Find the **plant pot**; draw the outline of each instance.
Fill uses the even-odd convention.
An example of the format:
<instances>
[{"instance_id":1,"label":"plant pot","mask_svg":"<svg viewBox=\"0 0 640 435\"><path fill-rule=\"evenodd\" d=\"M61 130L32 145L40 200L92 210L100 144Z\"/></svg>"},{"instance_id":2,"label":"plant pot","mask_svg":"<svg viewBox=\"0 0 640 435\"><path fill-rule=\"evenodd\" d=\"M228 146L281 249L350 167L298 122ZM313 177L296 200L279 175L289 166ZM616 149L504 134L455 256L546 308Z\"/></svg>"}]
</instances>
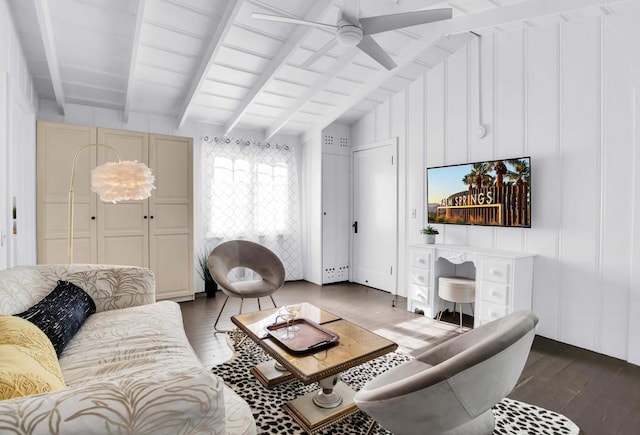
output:
<instances>
[{"instance_id":1,"label":"plant pot","mask_svg":"<svg viewBox=\"0 0 640 435\"><path fill-rule=\"evenodd\" d=\"M434 244L435 242L436 235L434 234L423 234L423 242L426 244Z\"/></svg>"},{"instance_id":2,"label":"plant pot","mask_svg":"<svg viewBox=\"0 0 640 435\"><path fill-rule=\"evenodd\" d=\"M217 289L217 285L214 281L210 282L209 281L205 282L205 292L208 298L213 297L215 296Z\"/></svg>"}]
</instances>

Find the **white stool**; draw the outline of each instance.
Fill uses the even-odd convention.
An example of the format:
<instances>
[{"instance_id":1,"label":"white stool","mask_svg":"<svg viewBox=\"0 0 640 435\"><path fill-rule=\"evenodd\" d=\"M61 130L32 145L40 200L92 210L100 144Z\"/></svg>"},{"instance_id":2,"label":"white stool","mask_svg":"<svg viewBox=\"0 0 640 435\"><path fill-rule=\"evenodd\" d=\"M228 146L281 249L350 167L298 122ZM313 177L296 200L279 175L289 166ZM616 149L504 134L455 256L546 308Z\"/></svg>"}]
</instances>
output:
<instances>
[{"instance_id":1,"label":"white stool","mask_svg":"<svg viewBox=\"0 0 640 435\"><path fill-rule=\"evenodd\" d=\"M455 303L470 303L472 307L472 313L474 309L473 304L475 300L475 280L469 278L453 276L455 277L439 277L439 284L438 295L440 299L452 302L454 302L454 315L455 313ZM460 307L460 331L462 331L462 307ZM440 321L442 315L442 311L441 309L436 319Z\"/></svg>"}]
</instances>

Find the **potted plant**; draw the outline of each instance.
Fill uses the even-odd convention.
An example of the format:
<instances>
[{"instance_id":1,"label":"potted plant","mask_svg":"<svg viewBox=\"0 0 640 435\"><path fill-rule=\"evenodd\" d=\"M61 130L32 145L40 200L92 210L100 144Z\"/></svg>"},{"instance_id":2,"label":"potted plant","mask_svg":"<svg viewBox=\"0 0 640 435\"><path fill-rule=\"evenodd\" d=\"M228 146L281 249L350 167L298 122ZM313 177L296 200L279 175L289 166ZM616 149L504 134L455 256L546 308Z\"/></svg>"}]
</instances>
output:
<instances>
[{"instance_id":1,"label":"potted plant","mask_svg":"<svg viewBox=\"0 0 640 435\"><path fill-rule=\"evenodd\" d=\"M424 239L424 242L428 244L434 244L435 242L435 236L440 233L439 232L438 230L433 227L429 225L428 226L420 230L420 234L422 234Z\"/></svg>"},{"instance_id":2,"label":"potted plant","mask_svg":"<svg viewBox=\"0 0 640 435\"><path fill-rule=\"evenodd\" d=\"M217 290L217 285L210 273L208 265L208 260L209 252L205 249L197 256L198 268L198 273L201 278L204 282L204 286L207 297L214 297Z\"/></svg>"}]
</instances>

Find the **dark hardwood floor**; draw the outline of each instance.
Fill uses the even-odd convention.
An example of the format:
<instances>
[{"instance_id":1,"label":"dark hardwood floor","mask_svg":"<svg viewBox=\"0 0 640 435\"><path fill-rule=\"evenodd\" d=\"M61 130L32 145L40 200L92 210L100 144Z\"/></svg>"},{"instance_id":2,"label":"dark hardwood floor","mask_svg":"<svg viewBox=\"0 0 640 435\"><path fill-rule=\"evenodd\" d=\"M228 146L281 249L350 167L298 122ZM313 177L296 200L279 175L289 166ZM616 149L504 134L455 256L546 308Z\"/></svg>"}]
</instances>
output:
<instances>
[{"instance_id":1,"label":"dark hardwood floor","mask_svg":"<svg viewBox=\"0 0 640 435\"><path fill-rule=\"evenodd\" d=\"M573 420L585 435L640 435L640 368L620 360L537 336L519 382L509 397L561 413ZM273 296L279 305L302 301L307 301L397 342L401 351L415 353L426 347L457 335L457 326L433 321L406 311L406 299L398 298L392 308L393 296L387 293L355 284L339 284L319 286L303 281L288 283ZM223 334L214 334L213 323L225 297L220 291L215 298L207 298L200 293L194 301L181 303L186 333L194 349L205 365L212 366L226 361L232 355ZM238 312L238 301L230 299L223 315L222 327L231 327L228 317ZM253 311L259 309L254 301L246 301L244 311ZM262 308L271 307L271 303L264 300Z\"/></svg>"}]
</instances>

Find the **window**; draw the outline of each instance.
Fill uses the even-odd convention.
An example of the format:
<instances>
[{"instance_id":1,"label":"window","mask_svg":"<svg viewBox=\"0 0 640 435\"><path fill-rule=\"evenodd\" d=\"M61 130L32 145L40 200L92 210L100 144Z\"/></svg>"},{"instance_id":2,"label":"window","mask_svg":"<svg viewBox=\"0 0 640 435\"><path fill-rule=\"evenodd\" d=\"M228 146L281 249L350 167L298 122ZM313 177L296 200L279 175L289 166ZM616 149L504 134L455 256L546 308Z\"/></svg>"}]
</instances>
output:
<instances>
[{"instance_id":1,"label":"window","mask_svg":"<svg viewBox=\"0 0 640 435\"><path fill-rule=\"evenodd\" d=\"M288 279L301 279L302 275L297 171L295 153L288 146L259 143L221 138L216 142L214 137L213 142L203 141L203 160L202 158L204 230L207 245L211 248L222 241L239 238L256 241L273 250L281 259L285 265Z\"/></svg>"}]
</instances>

